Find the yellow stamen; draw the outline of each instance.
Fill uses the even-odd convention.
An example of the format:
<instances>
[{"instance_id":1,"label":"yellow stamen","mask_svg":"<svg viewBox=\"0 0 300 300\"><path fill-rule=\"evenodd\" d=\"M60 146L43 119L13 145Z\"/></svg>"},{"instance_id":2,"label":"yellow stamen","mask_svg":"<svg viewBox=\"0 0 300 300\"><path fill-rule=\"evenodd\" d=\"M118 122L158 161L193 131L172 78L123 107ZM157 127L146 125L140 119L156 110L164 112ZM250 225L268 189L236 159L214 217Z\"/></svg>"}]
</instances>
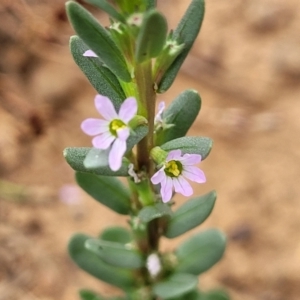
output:
<instances>
[{"instance_id":1,"label":"yellow stamen","mask_svg":"<svg viewBox=\"0 0 300 300\"><path fill-rule=\"evenodd\" d=\"M109 126L110 130L113 135L117 136L117 130L121 129L126 127L125 123L122 120L116 119L112 121L111 122Z\"/></svg>"},{"instance_id":2,"label":"yellow stamen","mask_svg":"<svg viewBox=\"0 0 300 300\"><path fill-rule=\"evenodd\" d=\"M165 171L167 174L168 175L172 177L177 177L181 174L182 166L180 162L178 161L170 160L172 161L167 162L165 166Z\"/></svg>"}]
</instances>

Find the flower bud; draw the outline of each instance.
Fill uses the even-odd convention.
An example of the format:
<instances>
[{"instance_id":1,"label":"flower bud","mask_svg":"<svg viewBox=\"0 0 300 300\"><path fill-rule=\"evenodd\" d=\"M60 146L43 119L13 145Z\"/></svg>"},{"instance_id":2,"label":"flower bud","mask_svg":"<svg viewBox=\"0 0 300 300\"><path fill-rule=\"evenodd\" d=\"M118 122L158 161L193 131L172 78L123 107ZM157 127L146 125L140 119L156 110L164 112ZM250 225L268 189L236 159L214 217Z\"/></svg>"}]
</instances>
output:
<instances>
[{"instance_id":1,"label":"flower bud","mask_svg":"<svg viewBox=\"0 0 300 300\"><path fill-rule=\"evenodd\" d=\"M158 146L151 149L150 154L151 158L155 161L157 165L159 165L163 163L165 161L168 154L167 152L163 150L159 147Z\"/></svg>"}]
</instances>

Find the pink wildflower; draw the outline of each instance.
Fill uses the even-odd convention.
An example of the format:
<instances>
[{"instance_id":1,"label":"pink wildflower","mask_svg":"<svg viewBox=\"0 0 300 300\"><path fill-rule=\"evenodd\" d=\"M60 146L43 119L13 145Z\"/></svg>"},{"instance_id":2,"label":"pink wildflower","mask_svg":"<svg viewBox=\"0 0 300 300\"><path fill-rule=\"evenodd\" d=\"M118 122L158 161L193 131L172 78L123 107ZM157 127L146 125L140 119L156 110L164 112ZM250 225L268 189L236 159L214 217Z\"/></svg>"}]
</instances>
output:
<instances>
[{"instance_id":1,"label":"pink wildflower","mask_svg":"<svg viewBox=\"0 0 300 300\"><path fill-rule=\"evenodd\" d=\"M127 98L121 105L119 112L118 114L109 98L98 94L95 98L95 105L98 112L102 115L104 119L99 119L89 118L83 121L81 125L82 130L87 134L91 136L95 136L92 141L93 147L100 149L106 149L110 148L108 159L109 166L114 172L121 168L122 158L126 151L126 141L130 134L130 129L128 125L129 121L137 114L137 102L135 98L131 97Z\"/></svg>"},{"instance_id":2,"label":"pink wildflower","mask_svg":"<svg viewBox=\"0 0 300 300\"><path fill-rule=\"evenodd\" d=\"M206 180L206 178L203 171L193 165L201 162L201 155L195 154L185 154L182 156L181 150L173 150L169 152L169 153L164 163L162 168L152 176L151 180L153 184L161 184L161 188L160 192L162 197L162 202L167 202L171 200L173 187L174 185L175 192L180 193L185 196L190 196L193 194L193 190L191 186L188 182L184 177L192 181L199 183L204 183Z\"/></svg>"}]
</instances>

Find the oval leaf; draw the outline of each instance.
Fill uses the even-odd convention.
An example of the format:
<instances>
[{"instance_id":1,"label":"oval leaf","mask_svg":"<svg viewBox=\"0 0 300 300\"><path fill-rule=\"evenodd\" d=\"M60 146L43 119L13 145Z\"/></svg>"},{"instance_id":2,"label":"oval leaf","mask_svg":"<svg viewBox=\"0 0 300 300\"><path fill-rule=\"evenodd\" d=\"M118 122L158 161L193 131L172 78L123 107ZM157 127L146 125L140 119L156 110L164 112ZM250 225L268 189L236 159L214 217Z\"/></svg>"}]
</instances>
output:
<instances>
[{"instance_id":1,"label":"oval leaf","mask_svg":"<svg viewBox=\"0 0 300 300\"><path fill-rule=\"evenodd\" d=\"M167 35L167 22L164 16L157 11L153 10L145 14L143 20L137 39L136 51L135 56L138 63L140 63L144 61L158 56L165 44Z\"/></svg>"},{"instance_id":2,"label":"oval leaf","mask_svg":"<svg viewBox=\"0 0 300 300\"><path fill-rule=\"evenodd\" d=\"M154 284L153 289L154 294L159 297L163 299L169 299L183 295L191 291L196 287L198 283L198 279L197 277L190 274L176 273L175 274L171 276L167 279L164 281Z\"/></svg>"},{"instance_id":3,"label":"oval leaf","mask_svg":"<svg viewBox=\"0 0 300 300\"><path fill-rule=\"evenodd\" d=\"M121 107L120 106L126 97L120 85L118 80L114 74L106 67L105 67L98 57L84 57L83 54L88 48L81 39L77 36L72 36L70 40L70 49L75 62L86 76L90 82L99 94L109 97L112 102L117 110Z\"/></svg>"},{"instance_id":4,"label":"oval leaf","mask_svg":"<svg viewBox=\"0 0 300 300\"><path fill-rule=\"evenodd\" d=\"M92 197L99 202L104 205L108 207L114 211L120 214L126 215L130 213L130 196L129 192L117 178L112 177L100 176L88 173L76 172L76 180L79 186Z\"/></svg>"},{"instance_id":5,"label":"oval leaf","mask_svg":"<svg viewBox=\"0 0 300 300\"><path fill-rule=\"evenodd\" d=\"M154 219L159 218L165 216L170 216L172 215L172 211L169 206L163 203L156 203L155 205L151 206L146 206L142 209L140 211L138 215L142 222L147 223Z\"/></svg>"},{"instance_id":6,"label":"oval leaf","mask_svg":"<svg viewBox=\"0 0 300 300\"><path fill-rule=\"evenodd\" d=\"M179 44L184 43L185 46L183 50L180 54L171 65L162 78L159 84L158 92L161 93L167 91L174 81L179 70L189 52L192 47L195 40L200 30L204 15L205 6L204 4L204 0L193 0L187 10L185 14L178 25L173 34L173 39L179 42Z\"/></svg>"},{"instance_id":7,"label":"oval leaf","mask_svg":"<svg viewBox=\"0 0 300 300\"><path fill-rule=\"evenodd\" d=\"M166 231L164 235L169 238L174 238L194 228L204 222L211 212L214 206L216 198L216 191L212 191L204 195L190 199L182 205L179 209L175 211L173 215L168 222Z\"/></svg>"},{"instance_id":8,"label":"oval leaf","mask_svg":"<svg viewBox=\"0 0 300 300\"><path fill-rule=\"evenodd\" d=\"M206 137L183 137L181 138L175 139L164 144L160 146L163 150L167 151L176 150L180 149L185 155L185 153L194 154L200 154L203 160L207 157L211 150L212 146L213 143L211 139Z\"/></svg>"},{"instance_id":9,"label":"oval leaf","mask_svg":"<svg viewBox=\"0 0 300 300\"><path fill-rule=\"evenodd\" d=\"M132 271L120 268L114 267L104 262L95 254L86 249L84 245L87 240L92 238L84 234L75 234L71 239L69 243L68 248L69 254L73 261L82 269L91 275L103 281L118 287L124 290L127 290L133 288L137 285L137 281Z\"/></svg>"},{"instance_id":10,"label":"oval leaf","mask_svg":"<svg viewBox=\"0 0 300 300\"><path fill-rule=\"evenodd\" d=\"M133 249L131 245L125 245L120 243L112 242L105 241L97 239L90 239L86 241L85 246L86 248L97 255L105 262L113 266L131 269L137 269L143 267L144 263L141 253L134 249Z\"/></svg>"},{"instance_id":11,"label":"oval leaf","mask_svg":"<svg viewBox=\"0 0 300 300\"><path fill-rule=\"evenodd\" d=\"M189 129L192 125L196 118L200 110L201 106L201 99L197 91L193 90L186 90L179 95L170 105L163 113L163 117L164 123L169 124L173 124L174 126L162 131L157 135L156 144L160 145L174 139L179 138L185 136Z\"/></svg>"},{"instance_id":12,"label":"oval leaf","mask_svg":"<svg viewBox=\"0 0 300 300\"><path fill-rule=\"evenodd\" d=\"M105 28L101 26L97 20L85 9L82 6L75 2L70 1L66 3L66 9L68 17L75 31L78 35L100 58L114 74L122 80L126 82L131 82L131 77L129 72L124 58L121 52L114 42Z\"/></svg>"},{"instance_id":13,"label":"oval leaf","mask_svg":"<svg viewBox=\"0 0 300 300\"><path fill-rule=\"evenodd\" d=\"M105 241L116 242L124 244L130 243L132 241L132 237L130 231L123 227L119 227L117 226L115 227L111 227L107 228L101 233L100 238L100 239Z\"/></svg>"},{"instance_id":14,"label":"oval leaf","mask_svg":"<svg viewBox=\"0 0 300 300\"><path fill-rule=\"evenodd\" d=\"M111 176L128 176L128 170L129 162L127 159L123 158L123 160L121 168L117 171L113 171L108 167L110 166L104 166L97 168L94 169L85 167L84 162L86 158L90 151L95 148L83 147L72 147L70 148L66 148L63 153L64 156L68 164L76 171L89 173L98 175Z\"/></svg>"},{"instance_id":15,"label":"oval leaf","mask_svg":"<svg viewBox=\"0 0 300 300\"><path fill-rule=\"evenodd\" d=\"M190 273L191 274L198 275L202 273L210 268L220 260L225 250L226 243L226 239L223 233L215 229L210 229L203 232L197 234L193 236L182 244L175 252L177 256L178 260L178 264L176 268L178 272Z\"/></svg>"}]
</instances>

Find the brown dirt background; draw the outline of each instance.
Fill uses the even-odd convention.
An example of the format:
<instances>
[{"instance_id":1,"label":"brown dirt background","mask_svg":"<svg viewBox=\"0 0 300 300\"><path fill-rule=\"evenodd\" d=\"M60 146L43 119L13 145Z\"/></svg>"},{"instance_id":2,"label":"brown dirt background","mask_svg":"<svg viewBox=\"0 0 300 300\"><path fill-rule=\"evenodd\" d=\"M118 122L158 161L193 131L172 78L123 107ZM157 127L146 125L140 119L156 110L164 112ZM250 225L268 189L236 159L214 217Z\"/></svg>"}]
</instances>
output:
<instances>
[{"instance_id":1,"label":"brown dirt background","mask_svg":"<svg viewBox=\"0 0 300 300\"><path fill-rule=\"evenodd\" d=\"M170 90L158 98L169 102L185 88L199 89L203 101L201 112L189 135L211 136L215 142L212 153L202 165L208 179L206 185L194 186L198 194L214 189L218 191L218 198L214 211L201 228L218 227L228 235L228 247L223 260L200 278L201 288L226 287L234 300L300 300L300 250L299 231L300 227L299 176L300 141L299 137L300 117L300 3L296 0L207 0L206 14L201 33L176 82ZM75 232L80 231L95 235L106 226L126 223L126 218L121 217L100 206L82 192L73 187L71 204L63 203L59 198L60 188L74 183L73 172L63 159L62 152L66 146L90 146L90 139L81 132L79 126L83 119L97 115L93 106L94 91L72 60L68 47L69 36L73 34L64 14L64 0L22 0L10 1L0 0L0 241L0 300L63 300L78 299L77 290L83 287L92 287L106 295L120 293L113 288L90 277L75 266L67 256L66 247L69 237ZM170 20L170 28L174 28L190 1L184 0L162 0L158 5ZM170 251L187 236L172 240L163 240L163 248ZM180 197L176 197L178 205L185 200ZM99 18L105 23L106 17L98 13Z\"/></svg>"}]
</instances>

